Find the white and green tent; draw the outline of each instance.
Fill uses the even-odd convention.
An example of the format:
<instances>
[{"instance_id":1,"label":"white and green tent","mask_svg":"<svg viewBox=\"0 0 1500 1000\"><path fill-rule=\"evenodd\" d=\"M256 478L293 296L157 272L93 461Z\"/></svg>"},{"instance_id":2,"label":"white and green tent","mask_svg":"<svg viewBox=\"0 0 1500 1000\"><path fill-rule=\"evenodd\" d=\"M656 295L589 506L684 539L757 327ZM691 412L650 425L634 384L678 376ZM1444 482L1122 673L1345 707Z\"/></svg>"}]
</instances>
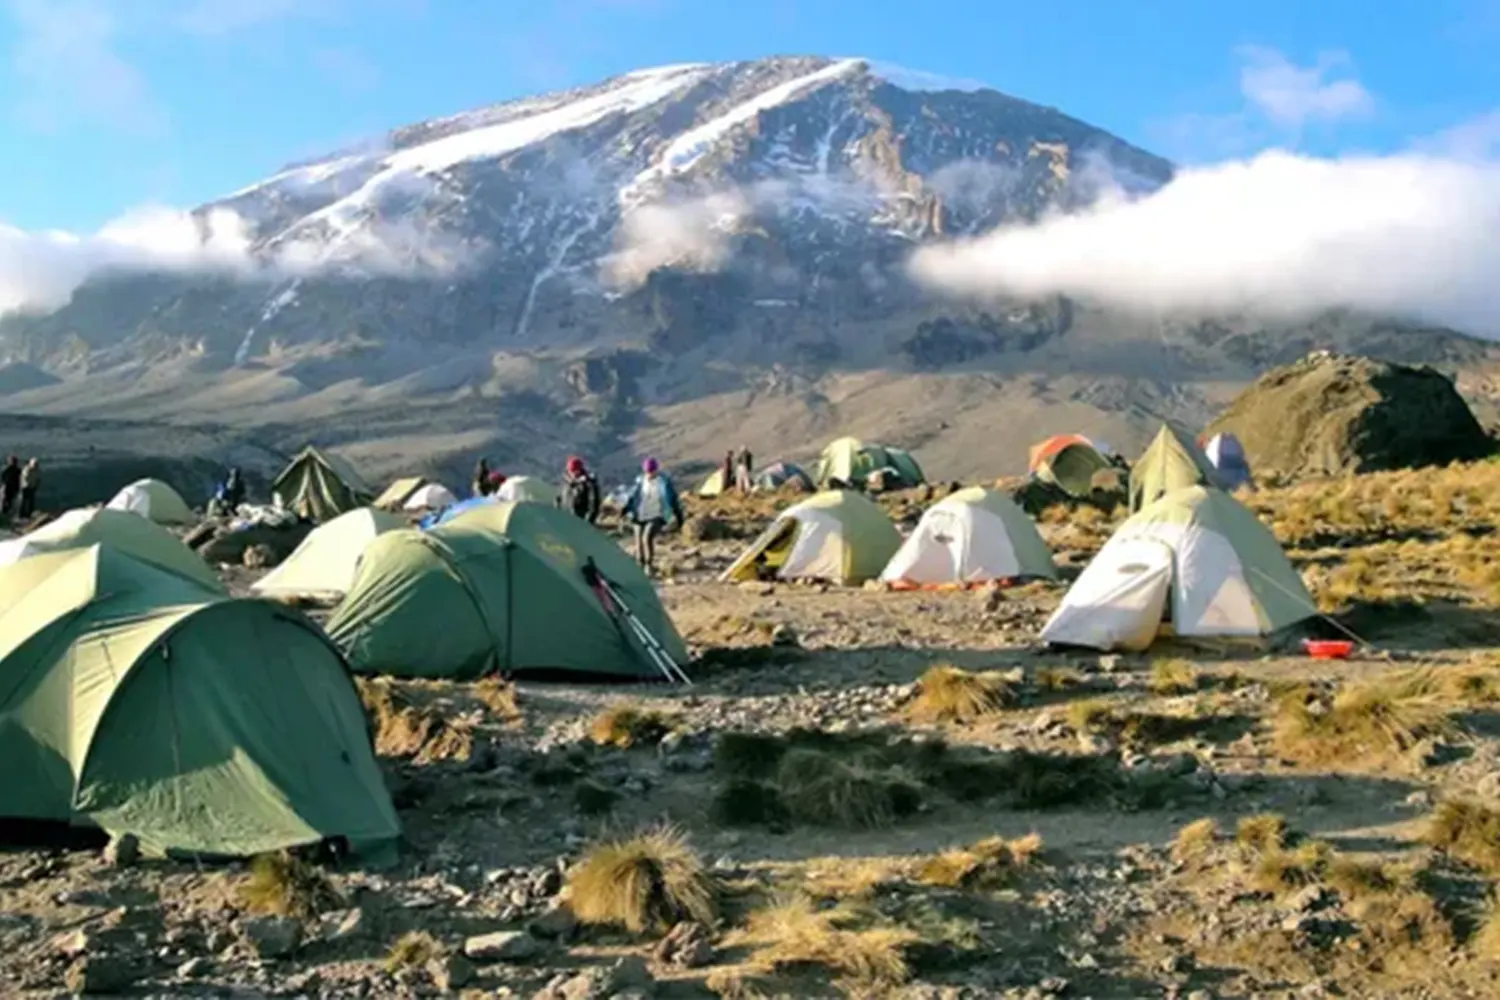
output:
<instances>
[{"instance_id":1,"label":"white and green tent","mask_svg":"<svg viewBox=\"0 0 1500 1000\"><path fill-rule=\"evenodd\" d=\"M1173 491L1132 516L1120 527L1075 582L1041 634L1046 643L1101 649L1143 650L1149 647L1169 621L1172 633L1187 637L1252 637L1272 634L1317 614L1315 602L1268 528L1248 509L1218 489L1196 486Z\"/></svg>"},{"instance_id":2,"label":"white and green tent","mask_svg":"<svg viewBox=\"0 0 1500 1000\"><path fill-rule=\"evenodd\" d=\"M851 491L837 490L820 493L782 512L765 532L721 576L723 582L740 582L768 576L788 580L820 580L845 585L858 585L876 577L901 546L901 536L879 505L862 495Z\"/></svg>"},{"instance_id":3,"label":"white and green tent","mask_svg":"<svg viewBox=\"0 0 1500 1000\"><path fill-rule=\"evenodd\" d=\"M928 509L880 576L887 583L912 587L923 587L968 584L1029 577L1055 579L1057 573L1050 550L1033 522L1013 500L998 491L974 486L954 493Z\"/></svg>"}]
</instances>

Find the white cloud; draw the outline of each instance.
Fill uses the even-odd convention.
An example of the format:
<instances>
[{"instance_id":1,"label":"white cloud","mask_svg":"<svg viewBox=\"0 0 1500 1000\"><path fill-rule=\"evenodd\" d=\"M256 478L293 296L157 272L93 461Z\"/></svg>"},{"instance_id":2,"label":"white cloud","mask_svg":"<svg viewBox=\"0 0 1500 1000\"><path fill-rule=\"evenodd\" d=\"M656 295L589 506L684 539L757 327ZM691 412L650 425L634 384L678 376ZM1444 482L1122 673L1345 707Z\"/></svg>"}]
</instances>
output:
<instances>
[{"instance_id":1,"label":"white cloud","mask_svg":"<svg viewBox=\"0 0 1500 1000\"><path fill-rule=\"evenodd\" d=\"M1462 122L1421 141L1417 146L1420 150L1439 155L1472 161L1500 160L1500 109L1495 109Z\"/></svg>"},{"instance_id":2,"label":"white cloud","mask_svg":"<svg viewBox=\"0 0 1500 1000\"><path fill-rule=\"evenodd\" d=\"M1251 159L1186 170L1157 193L1133 198L1116 192L1080 214L1053 217L1034 226L1003 228L975 239L922 249L911 258L912 275L930 287L951 294L1071 295L1125 308L1170 312L1240 311L1293 317L1339 306L1418 318L1489 336L1500 334L1500 163L1437 157L1418 153L1382 158L1315 159L1273 150Z\"/></svg>"},{"instance_id":3,"label":"white cloud","mask_svg":"<svg viewBox=\"0 0 1500 1000\"><path fill-rule=\"evenodd\" d=\"M723 266L729 256L731 235L754 208L752 197L738 190L729 190L700 197L641 205L625 214L617 231L617 250L603 265L603 278L618 290L640 286L653 270L670 265L690 270L713 271Z\"/></svg>"},{"instance_id":4,"label":"white cloud","mask_svg":"<svg viewBox=\"0 0 1500 1000\"><path fill-rule=\"evenodd\" d=\"M1297 66L1278 50L1258 46L1245 46L1238 51L1241 59L1240 80L1241 94L1251 106L1275 124L1296 130L1311 122L1332 121L1369 114L1374 108L1374 99L1361 83L1350 75L1335 79L1335 74L1352 69L1347 54L1337 51L1321 52L1313 66Z\"/></svg>"},{"instance_id":5,"label":"white cloud","mask_svg":"<svg viewBox=\"0 0 1500 1000\"><path fill-rule=\"evenodd\" d=\"M478 262L482 248L400 221L362 230L357 239L333 243L315 239L290 242L271 250L256 250L250 226L234 212L223 208L197 214L151 205L132 212L86 236L59 231L29 232L0 224L0 315L17 311L51 311L67 304L76 290L92 278L150 273L229 277L240 281L263 281L335 271L358 274L447 276Z\"/></svg>"}]
</instances>

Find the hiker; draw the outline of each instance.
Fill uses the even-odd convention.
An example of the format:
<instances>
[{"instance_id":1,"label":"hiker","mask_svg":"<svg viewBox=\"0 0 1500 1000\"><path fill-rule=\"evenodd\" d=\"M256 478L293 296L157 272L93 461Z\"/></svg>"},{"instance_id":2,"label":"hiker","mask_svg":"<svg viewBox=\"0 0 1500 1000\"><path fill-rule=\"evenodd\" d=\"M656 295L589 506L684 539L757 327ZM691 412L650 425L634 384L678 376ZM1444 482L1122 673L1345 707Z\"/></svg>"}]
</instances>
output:
<instances>
[{"instance_id":1,"label":"hiker","mask_svg":"<svg viewBox=\"0 0 1500 1000\"><path fill-rule=\"evenodd\" d=\"M642 464L642 475L637 478L624 507L624 515L634 523L637 554L637 560L648 575L655 572L655 542L668 520L674 520L679 528L683 525L684 517L678 494L670 478L661 472L659 462L653 457L648 457Z\"/></svg>"},{"instance_id":2,"label":"hiker","mask_svg":"<svg viewBox=\"0 0 1500 1000\"><path fill-rule=\"evenodd\" d=\"M483 495L492 496L498 494L508 477L498 471L491 471L488 476L487 481L487 487Z\"/></svg>"},{"instance_id":3,"label":"hiker","mask_svg":"<svg viewBox=\"0 0 1500 1000\"><path fill-rule=\"evenodd\" d=\"M19 480L20 486L20 507L18 515L21 520L28 520L36 511L36 495L40 485L41 477L39 462L36 457L31 457L21 471Z\"/></svg>"},{"instance_id":4,"label":"hiker","mask_svg":"<svg viewBox=\"0 0 1500 1000\"><path fill-rule=\"evenodd\" d=\"M20 489L21 479L21 468L18 456L10 455L7 459L4 466L0 471L0 511L6 518L10 517L15 506Z\"/></svg>"},{"instance_id":5,"label":"hiker","mask_svg":"<svg viewBox=\"0 0 1500 1000\"><path fill-rule=\"evenodd\" d=\"M581 458L572 455L567 461L563 487L558 504L590 524L596 524L600 514L601 502L600 488L596 478L589 472Z\"/></svg>"},{"instance_id":6,"label":"hiker","mask_svg":"<svg viewBox=\"0 0 1500 1000\"><path fill-rule=\"evenodd\" d=\"M240 507L245 501L246 489L240 467L231 467L223 487L222 498L223 504L227 513L232 516L237 514Z\"/></svg>"},{"instance_id":7,"label":"hiker","mask_svg":"<svg viewBox=\"0 0 1500 1000\"><path fill-rule=\"evenodd\" d=\"M477 463L473 474L472 487L473 496L477 497L489 495L490 469L486 458L480 458Z\"/></svg>"},{"instance_id":8,"label":"hiker","mask_svg":"<svg viewBox=\"0 0 1500 1000\"><path fill-rule=\"evenodd\" d=\"M726 452L721 468L720 474L721 478L720 485L722 493L726 494L732 491L735 485L735 453L731 450Z\"/></svg>"},{"instance_id":9,"label":"hiker","mask_svg":"<svg viewBox=\"0 0 1500 1000\"><path fill-rule=\"evenodd\" d=\"M752 474L753 470L753 457L747 446L742 445L735 458L734 466L736 487L741 493L748 494L753 490Z\"/></svg>"}]
</instances>

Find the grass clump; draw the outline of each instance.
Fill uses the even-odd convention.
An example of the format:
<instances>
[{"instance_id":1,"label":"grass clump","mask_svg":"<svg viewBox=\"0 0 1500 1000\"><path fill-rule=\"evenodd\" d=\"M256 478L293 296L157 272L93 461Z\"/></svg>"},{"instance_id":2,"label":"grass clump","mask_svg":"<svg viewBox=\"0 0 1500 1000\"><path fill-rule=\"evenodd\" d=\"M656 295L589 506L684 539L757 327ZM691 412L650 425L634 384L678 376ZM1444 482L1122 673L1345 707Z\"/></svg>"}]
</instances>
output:
<instances>
[{"instance_id":1,"label":"grass clump","mask_svg":"<svg viewBox=\"0 0 1500 1000\"><path fill-rule=\"evenodd\" d=\"M1010 841L1000 837L990 837L963 848L953 848L934 856L924 863L917 873L917 879L924 884L948 888L975 890L994 888L1004 885L1017 872L1029 866L1043 848L1040 834L1033 833L1025 837Z\"/></svg>"},{"instance_id":2,"label":"grass clump","mask_svg":"<svg viewBox=\"0 0 1500 1000\"><path fill-rule=\"evenodd\" d=\"M1289 830L1286 819L1278 813L1263 813L1242 818L1236 826L1235 843L1247 851L1258 853L1268 853L1282 850L1286 846Z\"/></svg>"},{"instance_id":3,"label":"grass clump","mask_svg":"<svg viewBox=\"0 0 1500 1000\"><path fill-rule=\"evenodd\" d=\"M1079 735L1101 732L1114 717L1114 704L1107 699L1095 698L1078 701L1069 705L1066 718L1069 725Z\"/></svg>"},{"instance_id":4,"label":"grass clump","mask_svg":"<svg viewBox=\"0 0 1500 1000\"><path fill-rule=\"evenodd\" d=\"M1329 699L1307 685L1295 685L1279 698L1273 726L1275 748L1283 757L1301 764L1376 763L1387 762L1412 750L1421 740L1445 734L1450 728L1448 712L1438 700L1426 695L1414 695L1402 685L1386 682L1366 682L1343 687Z\"/></svg>"},{"instance_id":5,"label":"grass clump","mask_svg":"<svg viewBox=\"0 0 1500 1000\"><path fill-rule=\"evenodd\" d=\"M1333 856L1332 848L1325 841L1306 841L1292 849L1280 848L1262 852L1255 857L1251 871L1251 884L1260 891L1278 895L1321 882L1325 876Z\"/></svg>"},{"instance_id":6,"label":"grass clump","mask_svg":"<svg viewBox=\"0 0 1500 1000\"><path fill-rule=\"evenodd\" d=\"M321 869L305 860L285 851L260 855L252 859L249 877L239 893L245 904L252 912L307 919L342 905L341 898Z\"/></svg>"},{"instance_id":7,"label":"grass clump","mask_svg":"<svg viewBox=\"0 0 1500 1000\"><path fill-rule=\"evenodd\" d=\"M718 884L680 832L664 827L641 832L632 837L602 842L590 848L568 874L565 894L575 915L583 923L621 926L634 933L663 933L679 922L692 921L711 926L718 918Z\"/></svg>"},{"instance_id":8,"label":"grass clump","mask_svg":"<svg viewBox=\"0 0 1500 1000\"><path fill-rule=\"evenodd\" d=\"M823 908L809 896L798 894L779 900L751 913L744 928L730 939L733 944L751 947L748 964L770 974L815 967L825 968L837 976L852 993L894 988L906 982L912 974L907 952L920 942L920 935L867 910L848 904Z\"/></svg>"},{"instance_id":9,"label":"grass clump","mask_svg":"<svg viewBox=\"0 0 1500 1000\"><path fill-rule=\"evenodd\" d=\"M519 720L522 716L516 685L499 677L491 676L484 678L477 682L474 688L474 695L486 708L492 714L503 721L510 722Z\"/></svg>"},{"instance_id":10,"label":"grass clump","mask_svg":"<svg viewBox=\"0 0 1500 1000\"><path fill-rule=\"evenodd\" d=\"M1220 835L1219 825L1214 819L1207 817L1189 823L1180 829L1173 843L1171 851L1173 859L1184 864L1198 864L1211 852L1218 842Z\"/></svg>"},{"instance_id":11,"label":"grass clump","mask_svg":"<svg viewBox=\"0 0 1500 1000\"><path fill-rule=\"evenodd\" d=\"M1428 823L1423 839L1430 845L1490 875L1500 875L1500 812L1475 801L1463 800L1449 800L1439 804Z\"/></svg>"},{"instance_id":12,"label":"grass clump","mask_svg":"<svg viewBox=\"0 0 1500 1000\"><path fill-rule=\"evenodd\" d=\"M590 726L590 737L595 744L626 749L634 746L655 744L673 730L673 722L670 716L656 710L628 704L614 706L595 717Z\"/></svg>"},{"instance_id":13,"label":"grass clump","mask_svg":"<svg viewBox=\"0 0 1500 1000\"><path fill-rule=\"evenodd\" d=\"M927 670L919 680L917 693L908 711L912 718L920 721L958 723L972 722L998 713L1016 701L1013 689L1005 678L993 672L974 673L949 665L938 665Z\"/></svg>"},{"instance_id":14,"label":"grass clump","mask_svg":"<svg viewBox=\"0 0 1500 1000\"><path fill-rule=\"evenodd\" d=\"M921 806L922 791L917 782L899 769L884 767L872 756L843 759L827 752L809 749L796 749L785 754L778 768L776 785L791 820L799 823L857 829L872 829L890 826L896 819L914 814Z\"/></svg>"},{"instance_id":15,"label":"grass clump","mask_svg":"<svg viewBox=\"0 0 1500 1000\"><path fill-rule=\"evenodd\" d=\"M393 943L387 954L384 965L388 973L395 974L408 969L421 968L443 957L446 952L441 943L431 935L421 931L409 931Z\"/></svg>"},{"instance_id":16,"label":"grass clump","mask_svg":"<svg viewBox=\"0 0 1500 1000\"><path fill-rule=\"evenodd\" d=\"M1148 686L1152 693L1163 696L1172 696L1189 694L1197 691L1200 685L1200 676L1196 668L1188 661L1181 659L1158 659L1152 665Z\"/></svg>"},{"instance_id":17,"label":"grass clump","mask_svg":"<svg viewBox=\"0 0 1500 1000\"><path fill-rule=\"evenodd\" d=\"M1073 668L1063 667L1040 667L1034 673L1034 684L1038 690L1048 693L1060 693L1086 686L1089 681L1083 673Z\"/></svg>"},{"instance_id":18,"label":"grass clump","mask_svg":"<svg viewBox=\"0 0 1500 1000\"><path fill-rule=\"evenodd\" d=\"M467 760L473 752L473 734L468 728L454 725L438 713L414 703L388 680L356 678L356 684L370 724L376 752L384 756L407 757L421 763L450 759Z\"/></svg>"}]
</instances>

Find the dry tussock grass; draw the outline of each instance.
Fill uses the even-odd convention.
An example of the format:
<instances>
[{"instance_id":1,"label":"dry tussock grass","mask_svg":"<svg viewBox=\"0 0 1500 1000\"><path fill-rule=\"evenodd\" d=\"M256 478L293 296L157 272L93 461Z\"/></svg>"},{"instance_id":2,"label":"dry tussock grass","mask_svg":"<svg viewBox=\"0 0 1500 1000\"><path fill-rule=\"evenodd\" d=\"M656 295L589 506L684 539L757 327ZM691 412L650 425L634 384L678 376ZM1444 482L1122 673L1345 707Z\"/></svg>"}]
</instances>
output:
<instances>
[{"instance_id":1,"label":"dry tussock grass","mask_svg":"<svg viewBox=\"0 0 1500 1000\"><path fill-rule=\"evenodd\" d=\"M919 680L917 693L908 710L913 719L926 722L968 723L997 714L1016 702L1014 691L1005 677L995 672L972 673L950 665L938 665L927 670Z\"/></svg>"},{"instance_id":2,"label":"dry tussock grass","mask_svg":"<svg viewBox=\"0 0 1500 1000\"><path fill-rule=\"evenodd\" d=\"M1469 949L1478 957L1492 963L1500 963L1500 900L1492 897L1487 905L1483 918L1468 942Z\"/></svg>"},{"instance_id":3,"label":"dry tussock grass","mask_svg":"<svg viewBox=\"0 0 1500 1000\"><path fill-rule=\"evenodd\" d=\"M1191 865L1201 864L1214 849L1220 840L1221 832L1217 821L1210 817L1206 817L1187 824L1180 829L1172 844L1171 853L1174 860L1182 864Z\"/></svg>"},{"instance_id":4,"label":"dry tussock grass","mask_svg":"<svg viewBox=\"0 0 1500 1000\"><path fill-rule=\"evenodd\" d=\"M1285 847L1290 828L1284 816L1274 813L1262 813L1242 818L1236 826L1235 843L1244 850L1255 853L1267 853L1281 850Z\"/></svg>"},{"instance_id":5,"label":"dry tussock grass","mask_svg":"<svg viewBox=\"0 0 1500 1000\"><path fill-rule=\"evenodd\" d=\"M505 722L513 722L520 719L522 715L517 689L514 684L501 678L492 676L481 679L474 685L474 695L492 715Z\"/></svg>"},{"instance_id":6,"label":"dry tussock grass","mask_svg":"<svg viewBox=\"0 0 1500 1000\"><path fill-rule=\"evenodd\" d=\"M454 724L433 711L415 704L388 680L356 678L357 686L371 724L377 753L384 756L408 757L422 763L448 759L467 759L473 751L473 734L468 727Z\"/></svg>"},{"instance_id":7,"label":"dry tussock grass","mask_svg":"<svg viewBox=\"0 0 1500 1000\"><path fill-rule=\"evenodd\" d=\"M718 918L718 884L684 836L674 829L664 827L645 831L628 838L607 841L590 847L567 875L566 898L575 915L582 923L620 926L634 933L663 933L681 921L693 921L711 926Z\"/></svg>"},{"instance_id":8,"label":"dry tussock grass","mask_svg":"<svg viewBox=\"0 0 1500 1000\"><path fill-rule=\"evenodd\" d=\"M833 900L867 900L883 888L895 884L907 876L911 866L909 858L826 858L808 862L799 874L800 888L815 898Z\"/></svg>"},{"instance_id":9,"label":"dry tussock grass","mask_svg":"<svg viewBox=\"0 0 1500 1000\"><path fill-rule=\"evenodd\" d=\"M1181 659L1158 659L1152 664L1148 687L1153 694L1164 696L1173 696L1195 693L1201 685L1201 679L1198 671L1191 662Z\"/></svg>"},{"instance_id":10,"label":"dry tussock grass","mask_svg":"<svg viewBox=\"0 0 1500 1000\"><path fill-rule=\"evenodd\" d=\"M1488 874L1500 876L1500 811L1475 801L1465 800L1449 800L1439 804L1429 820L1423 839L1430 845Z\"/></svg>"},{"instance_id":11,"label":"dry tussock grass","mask_svg":"<svg viewBox=\"0 0 1500 1000\"><path fill-rule=\"evenodd\" d=\"M256 856L251 863L249 878L240 889L240 897L251 912L307 919L342 905L341 898L323 871L316 866L288 852Z\"/></svg>"},{"instance_id":12,"label":"dry tussock grass","mask_svg":"<svg viewBox=\"0 0 1500 1000\"><path fill-rule=\"evenodd\" d=\"M421 931L410 931L403 935L393 943L387 954L384 965L387 972L395 974L408 969L422 968L431 962L442 958L446 952L442 944L429 933Z\"/></svg>"},{"instance_id":13,"label":"dry tussock grass","mask_svg":"<svg viewBox=\"0 0 1500 1000\"><path fill-rule=\"evenodd\" d=\"M1279 755L1298 764L1365 768L1386 765L1402 759L1424 739L1439 737L1452 730L1448 710L1438 699L1415 691L1403 683L1380 680L1351 684L1337 689L1331 699L1310 685L1294 685L1278 697L1273 722L1273 741Z\"/></svg>"},{"instance_id":14,"label":"dry tussock grass","mask_svg":"<svg viewBox=\"0 0 1500 1000\"><path fill-rule=\"evenodd\" d=\"M1089 683L1087 677L1077 669L1065 667L1039 667L1034 673L1034 685L1038 690L1049 693L1059 693L1083 687Z\"/></svg>"},{"instance_id":15,"label":"dry tussock grass","mask_svg":"<svg viewBox=\"0 0 1500 1000\"><path fill-rule=\"evenodd\" d=\"M751 913L744 928L729 936L729 944L751 948L747 964L766 973L795 972L813 967L825 969L837 976L850 992L865 992L872 989L891 989L907 982L912 972L906 952L921 941L918 933L854 905L823 906L805 894L785 897Z\"/></svg>"},{"instance_id":16,"label":"dry tussock grass","mask_svg":"<svg viewBox=\"0 0 1500 1000\"><path fill-rule=\"evenodd\" d=\"M1007 884L1015 873L1028 867L1041 852L1043 844L1039 834L1033 833L1028 836L1008 841L1001 837L990 837L966 847L948 849L930 858L922 865L917 874L918 881L928 885L969 890L979 890L999 887Z\"/></svg>"},{"instance_id":17,"label":"dry tussock grass","mask_svg":"<svg viewBox=\"0 0 1500 1000\"><path fill-rule=\"evenodd\" d=\"M598 745L627 749L635 746L656 744L673 730L675 721L671 715L653 709L634 704L620 704L607 709L592 720L589 731L591 740Z\"/></svg>"},{"instance_id":18,"label":"dry tussock grass","mask_svg":"<svg viewBox=\"0 0 1500 1000\"><path fill-rule=\"evenodd\" d=\"M902 770L883 766L873 758L842 759L824 752L808 749L793 749L781 759L775 784L791 820L798 823L861 829L886 828L899 818L910 815L920 807L922 793L919 784Z\"/></svg>"}]
</instances>

